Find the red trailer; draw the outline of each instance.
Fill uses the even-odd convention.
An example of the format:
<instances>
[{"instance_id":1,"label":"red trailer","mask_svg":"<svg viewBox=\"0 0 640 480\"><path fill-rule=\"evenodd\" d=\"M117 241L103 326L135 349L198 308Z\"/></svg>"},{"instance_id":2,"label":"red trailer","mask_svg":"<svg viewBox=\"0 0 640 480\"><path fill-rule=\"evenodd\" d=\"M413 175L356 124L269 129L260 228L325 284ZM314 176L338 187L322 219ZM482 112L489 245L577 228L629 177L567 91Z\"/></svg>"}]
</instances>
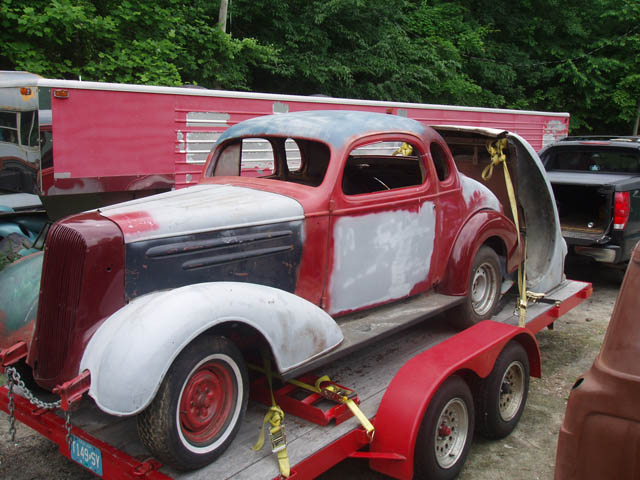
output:
<instances>
[{"instance_id":1,"label":"red trailer","mask_svg":"<svg viewBox=\"0 0 640 480\"><path fill-rule=\"evenodd\" d=\"M480 434L499 439L515 427L526 401L530 374L537 377L541 375L540 354L534 334L546 327L552 327L555 320L591 295L591 284L567 280L545 295L545 299L528 307L526 328L518 328L512 301L507 301L496 317L458 333L437 317L418 323L412 328L325 366L319 374L328 374L333 380L354 390L361 410L375 425L375 434L370 434L341 406L330 404L320 395L307 392L292 384L284 383L275 387L276 402L284 408L288 456L292 466L289 478L306 479L318 476L346 458L361 458L363 466L399 479L422 478L426 462L434 461L442 468L441 478L452 478L450 462L462 468L472 437L466 427L473 423ZM115 419L102 413L87 397L71 412L69 431L65 427L64 411L53 412L34 405L18 394L13 396L14 417L56 443L62 454L106 479L229 478L280 478L278 463L268 448L256 452L251 449L268 408L260 402L270 395L264 385L264 377L257 375L252 382L252 399L239 433L227 451L212 464L194 472L182 473L163 466L152 457L136 439L134 419ZM382 307L376 314L379 322L391 322L399 312L397 306ZM0 409L8 413L11 403L6 385L0 389ZM500 385L498 398L487 398L490 383ZM70 451L67 434L73 438L74 452ZM409 301L404 307L407 312L416 307ZM305 376L302 380L311 382L314 377ZM427 316L438 312L436 306Z\"/></svg>"},{"instance_id":2,"label":"red trailer","mask_svg":"<svg viewBox=\"0 0 640 480\"><path fill-rule=\"evenodd\" d=\"M50 217L54 219L84 210L197 183L207 156L221 134L229 127L247 119L268 114L312 110L357 110L391 114L415 119L426 125L448 125L475 126L505 130L520 135L537 150L568 134L569 113L562 113L347 99L322 96L298 96L229 91L132 85L47 79L24 72L0 72L0 118L0 176L5 191L27 191L39 195ZM40 141L36 141L39 125ZM20 135L21 124L25 133Z\"/></svg>"}]
</instances>

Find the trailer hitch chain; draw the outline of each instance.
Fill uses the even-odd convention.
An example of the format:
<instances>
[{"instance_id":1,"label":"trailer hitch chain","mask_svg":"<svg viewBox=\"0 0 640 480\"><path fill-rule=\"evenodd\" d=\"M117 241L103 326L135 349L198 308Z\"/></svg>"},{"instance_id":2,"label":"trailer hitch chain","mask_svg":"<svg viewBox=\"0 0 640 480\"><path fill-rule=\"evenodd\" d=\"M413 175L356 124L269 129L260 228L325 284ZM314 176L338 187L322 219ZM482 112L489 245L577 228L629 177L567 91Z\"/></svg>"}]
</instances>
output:
<instances>
[{"instance_id":1,"label":"trailer hitch chain","mask_svg":"<svg viewBox=\"0 0 640 480\"><path fill-rule=\"evenodd\" d=\"M23 396L33 405L39 409L50 410L59 408L61 403L60 400L53 402L45 402L36 397L27 387L16 368L12 366L6 366L4 370L7 377L8 387L8 393L9 403L8 407L9 413L9 432L12 442L15 442L15 435L16 431L15 424L15 406L14 399L15 393L14 389L17 385L21 391Z\"/></svg>"}]
</instances>

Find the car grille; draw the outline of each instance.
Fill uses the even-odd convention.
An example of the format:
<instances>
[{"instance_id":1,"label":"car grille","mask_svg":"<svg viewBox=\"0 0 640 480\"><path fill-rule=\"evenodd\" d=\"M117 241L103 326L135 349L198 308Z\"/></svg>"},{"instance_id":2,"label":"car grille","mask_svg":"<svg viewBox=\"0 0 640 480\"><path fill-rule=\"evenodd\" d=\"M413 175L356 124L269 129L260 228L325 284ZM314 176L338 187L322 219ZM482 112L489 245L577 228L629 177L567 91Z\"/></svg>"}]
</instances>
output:
<instances>
[{"instance_id":1,"label":"car grille","mask_svg":"<svg viewBox=\"0 0 640 480\"><path fill-rule=\"evenodd\" d=\"M74 330L80 297L86 248L85 239L76 231L63 225L57 224L52 227L48 237L43 267L40 302L36 335L39 354L37 368L39 378L51 378L58 374L63 366Z\"/></svg>"}]
</instances>

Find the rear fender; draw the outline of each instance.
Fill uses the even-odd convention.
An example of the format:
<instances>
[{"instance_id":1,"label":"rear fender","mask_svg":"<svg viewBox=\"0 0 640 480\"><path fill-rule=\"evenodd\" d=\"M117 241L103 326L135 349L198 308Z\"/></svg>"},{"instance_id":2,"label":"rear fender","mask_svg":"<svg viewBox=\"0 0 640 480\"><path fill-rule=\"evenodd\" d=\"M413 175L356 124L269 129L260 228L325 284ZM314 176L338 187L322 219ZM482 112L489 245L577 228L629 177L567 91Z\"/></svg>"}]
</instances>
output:
<instances>
[{"instance_id":1,"label":"rear fender","mask_svg":"<svg viewBox=\"0 0 640 480\"><path fill-rule=\"evenodd\" d=\"M517 250L517 232L514 224L501 213L491 210L483 210L473 215L464 225L456 239L450 255L443 280L438 287L438 293L450 295L464 295L468 293L470 271L477 252L484 243L491 237L499 237L505 245L507 254L507 271L512 272L518 265L520 256Z\"/></svg>"},{"instance_id":2,"label":"rear fender","mask_svg":"<svg viewBox=\"0 0 640 480\"><path fill-rule=\"evenodd\" d=\"M392 453L402 456L405 460L372 459L369 464L372 469L398 479L409 479L413 477L415 445L422 421L431 399L440 386L452 375L461 374L464 378L470 372L481 378L486 378L491 372L498 356L508 342L514 340L522 344L528 353L531 376L540 377L540 353L534 336L527 330L510 325L491 321L483 321L414 357L404 364L392 380L382 399L375 418L376 432L370 448L373 453Z\"/></svg>"},{"instance_id":3,"label":"rear fender","mask_svg":"<svg viewBox=\"0 0 640 480\"><path fill-rule=\"evenodd\" d=\"M172 290L153 293L137 298L108 318L93 335L83 355L79 371L87 369L92 373L89 394L103 411L116 415L131 415L140 412L151 402L165 374L176 357L193 339L216 325L229 322L245 323L260 332L271 348L278 370L283 374L336 347L343 339L341 330L332 318L317 306L297 296L278 289L249 283L213 282L187 286Z\"/></svg>"}]
</instances>

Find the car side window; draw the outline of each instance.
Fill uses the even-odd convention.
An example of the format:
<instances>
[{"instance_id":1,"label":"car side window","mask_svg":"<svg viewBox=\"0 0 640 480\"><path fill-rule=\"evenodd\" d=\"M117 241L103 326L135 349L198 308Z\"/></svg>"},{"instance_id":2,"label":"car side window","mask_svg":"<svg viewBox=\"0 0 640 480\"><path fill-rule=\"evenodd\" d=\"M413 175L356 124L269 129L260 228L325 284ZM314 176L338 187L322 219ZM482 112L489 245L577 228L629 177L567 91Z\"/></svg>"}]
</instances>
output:
<instances>
[{"instance_id":1,"label":"car side window","mask_svg":"<svg viewBox=\"0 0 640 480\"><path fill-rule=\"evenodd\" d=\"M268 140L257 138L246 138L229 145L221 152L215 165L213 176L245 176L254 177L272 174L274 171L274 161L275 157L272 145Z\"/></svg>"},{"instance_id":2,"label":"car side window","mask_svg":"<svg viewBox=\"0 0 640 480\"><path fill-rule=\"evenodd\" d=\"M329 163L330 151L326 145L318 142L309 140L277 137L266 137L264 138L245 138L226 145L219 154L213 170L213 176L239 176L256 177L289 182L309 186L316 187L320 185L324 179Z\"/></svg>"},{"instance_id":3,"label":"car side window","mask_svg":"<svg viewBox=\"0 0 640 480\"><path fill-rule=\"evenodd\" d=\"M442 147L436 142L432 142L430 145L430 151L431 155L436 171L439 181L444 181L449 178L450 172L449 164L445 153Z\"/></svg>"},{"instance_id":4,"label":"car side window","mask_svg":"<svg viewBox=\"0 0 640 480\"><path fill-rule=\"evenodd\" d=\"M355 195L409 187L423 184L426 178L426 173L419 152L415 146L406 142L398 141L383 141L360 146L351 151L348 157L343 174L342 185L343 192L347 195Z\"/></svg>"}]
</instances>

